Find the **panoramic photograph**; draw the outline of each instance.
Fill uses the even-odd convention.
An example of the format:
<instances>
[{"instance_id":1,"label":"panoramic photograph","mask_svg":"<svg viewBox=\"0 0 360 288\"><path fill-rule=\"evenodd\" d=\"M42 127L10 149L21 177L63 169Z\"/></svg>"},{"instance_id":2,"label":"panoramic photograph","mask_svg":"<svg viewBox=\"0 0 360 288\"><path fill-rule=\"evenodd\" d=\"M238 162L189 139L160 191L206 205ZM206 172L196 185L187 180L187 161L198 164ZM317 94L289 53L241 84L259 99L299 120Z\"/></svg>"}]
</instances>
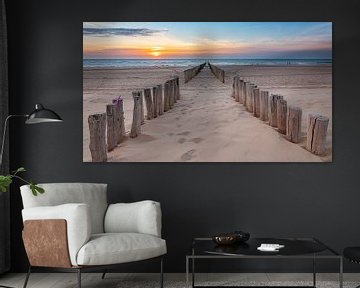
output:
<instances>
[{"instance_id":1,"label":"panoramic photograph","mask_svg":"<svg viewBox=\"0 0 360 288\"><path fill-rule=\"evenodd\" d=\"M83 22L83 162L332 162L332 22Z\"/></svg>"}]
</instances>

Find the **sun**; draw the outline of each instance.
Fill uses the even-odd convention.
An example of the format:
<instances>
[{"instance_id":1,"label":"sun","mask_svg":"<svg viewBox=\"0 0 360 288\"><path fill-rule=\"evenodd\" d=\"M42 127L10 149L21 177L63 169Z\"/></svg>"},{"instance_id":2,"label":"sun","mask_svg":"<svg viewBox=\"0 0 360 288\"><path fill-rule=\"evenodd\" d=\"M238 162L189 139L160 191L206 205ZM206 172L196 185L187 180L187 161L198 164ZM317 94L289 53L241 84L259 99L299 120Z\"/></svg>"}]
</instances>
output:
<instances>
[{"instance_id":1,"label":"sun","mask_svg":"<svg viewBox=\"0 0 360 288\"><path fill-rule=\"evenodd\" d=\"M150 52L151 55L155 57L159 57L161 54L161 53L157 51L152 51L154 52Z\"/></svg>"},{"instance_id":2,"label":"sun","mask_svg":"<svg viewBox=\"0 0 360 288\"><path fill-rule=\"evenodd\" d=\"M162 50L164 49L161 47L155 46L157 47L152 47L148 50L150 50L149 53L151 55L154 57L158 57L162 55L161 49Z\"/></svg>"}]
</instances>

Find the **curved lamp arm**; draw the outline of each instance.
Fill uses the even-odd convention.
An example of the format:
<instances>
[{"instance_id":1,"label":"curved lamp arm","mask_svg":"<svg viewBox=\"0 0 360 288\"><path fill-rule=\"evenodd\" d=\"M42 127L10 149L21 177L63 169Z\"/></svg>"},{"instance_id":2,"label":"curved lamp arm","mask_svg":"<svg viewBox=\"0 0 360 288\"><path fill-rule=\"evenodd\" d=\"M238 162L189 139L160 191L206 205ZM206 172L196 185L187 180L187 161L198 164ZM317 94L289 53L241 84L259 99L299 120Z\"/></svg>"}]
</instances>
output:
<instances>
[{"instance_id":1,"label":"curved lamp arm","mask_svg":"<svg viewBox=\"0 0 360 288\"><path fill-rule=\"evenodd\" d=\"M16 117L20 117L27 118L28 116L27 114L23 114L21 115L10 115L6 117L4 125L3 135L1 148L0 155L0 168L2 167L2 163L3 157L4 149L7 133L7 129L8 123L10 119Z\"/></svg>"}]
</instances>

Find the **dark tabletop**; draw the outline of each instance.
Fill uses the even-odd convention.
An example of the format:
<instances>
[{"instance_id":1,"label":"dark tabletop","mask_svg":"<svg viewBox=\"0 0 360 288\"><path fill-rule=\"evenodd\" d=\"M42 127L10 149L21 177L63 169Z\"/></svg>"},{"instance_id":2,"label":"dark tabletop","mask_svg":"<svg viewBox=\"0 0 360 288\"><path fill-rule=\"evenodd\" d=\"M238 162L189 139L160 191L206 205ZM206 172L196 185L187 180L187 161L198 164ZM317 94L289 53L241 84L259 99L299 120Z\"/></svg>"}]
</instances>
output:
<instances>
[{"instance_id":1,"label":"dark tabletop","mask_svg":"<svg viewBox=\"0 0 360 288\"><path fill-rule=\"evenodd\" d=\"M321 252L327 250L326 246L312 239L288 239L266 238L250 238L249 240L243 243L239 243L231 245L224 246L224 245L221 246L214 243L211 239L205 240L195 240L193 245L194 251L196 255L200 254L235 255L281 255L281 256L296 255L312 254ZM262 243L271 244L278 244L286 246L275 252L267 252L256 250Z\"/></svg>"}]
</instances>

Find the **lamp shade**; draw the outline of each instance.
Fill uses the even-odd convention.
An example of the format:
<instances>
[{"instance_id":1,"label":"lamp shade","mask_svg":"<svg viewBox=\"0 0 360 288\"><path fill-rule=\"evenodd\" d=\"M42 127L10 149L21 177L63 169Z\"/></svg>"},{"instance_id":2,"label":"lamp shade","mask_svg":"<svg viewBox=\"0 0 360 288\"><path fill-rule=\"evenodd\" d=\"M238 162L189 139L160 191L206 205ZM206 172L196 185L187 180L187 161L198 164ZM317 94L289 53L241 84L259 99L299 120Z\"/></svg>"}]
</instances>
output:
<instances>
[{"instance_id":1,"label":"lamp shade","mask_svg":"<svg viewBox=\"0 0 360 288\"><path fill-rule=\"evenodd\" d=\"M51 110L46 108L42 105L40 104L36 104L35 106L35 110L29 114L25 123L28 124L34 124L50 122L61 122L63 121L61 117L55 112Z\"/></svg>"}]
</instances>

